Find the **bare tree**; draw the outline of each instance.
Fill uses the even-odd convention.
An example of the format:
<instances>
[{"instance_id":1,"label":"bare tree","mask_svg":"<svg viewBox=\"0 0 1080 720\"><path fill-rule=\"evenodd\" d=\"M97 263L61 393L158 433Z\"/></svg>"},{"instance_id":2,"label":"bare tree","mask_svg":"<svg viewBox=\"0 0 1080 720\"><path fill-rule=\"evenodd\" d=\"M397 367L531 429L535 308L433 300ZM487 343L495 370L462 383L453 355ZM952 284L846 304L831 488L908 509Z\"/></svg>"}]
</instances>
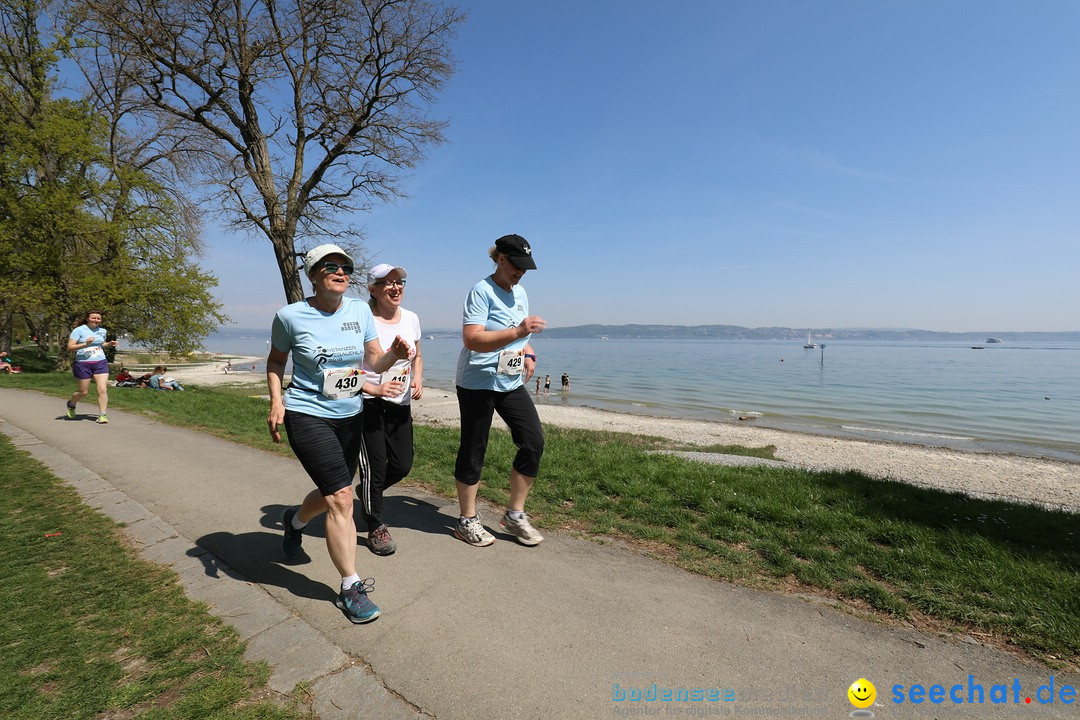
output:
<instances>
[{"instance_id":1,"label":"bare tree","mask_svg":"<svg viewBox=\"0 0 1080 720\"><path fill-rule=\"evenodd\" d=\"M464 16L458 9L419 0L128 0L75 0L71 19L94 46L111 48L95 62L116 84L138 90L144 114L157 113L156 126L168 128L177 154L222 201L234 226L264 234L273 246L288 303L301 300L303 292L296 260L297 243L309 237L334 238L355 246L356 230L341 227L339 217L343 212L369 210L373 203L400 196L400 173L417 165L427 146L442 142L445 123L430 118L426 110L454 69L449 42ZM113 58L107 69L101 58Z\"/></svg>"},{"instance_id":2,"label":"bare tree","mask_svg":"<svg viewBox=\"0 0 1080 720\"><path fill-rule=\"evenodd\" d=\"M133 195L164 195L170 203L169 232L154 232L160 223L149 223L135 229L141 236L145 249L163 254L194 253L201 254L203 247L200 233L202 216L199 206L185 190L197 172L196 158L215 149L216 141L210 140L175 116L158 111L133 84L125 68L132 62L114 38L100 38L109 41L76 48L67 45L67 53L76 62L86 81L86 99L107 123L108 183L112 191L100 211L103 216L114 220ZM141 202L142 206L159 207L162 202L152 197Z\"/></svg>"}]
</instances>

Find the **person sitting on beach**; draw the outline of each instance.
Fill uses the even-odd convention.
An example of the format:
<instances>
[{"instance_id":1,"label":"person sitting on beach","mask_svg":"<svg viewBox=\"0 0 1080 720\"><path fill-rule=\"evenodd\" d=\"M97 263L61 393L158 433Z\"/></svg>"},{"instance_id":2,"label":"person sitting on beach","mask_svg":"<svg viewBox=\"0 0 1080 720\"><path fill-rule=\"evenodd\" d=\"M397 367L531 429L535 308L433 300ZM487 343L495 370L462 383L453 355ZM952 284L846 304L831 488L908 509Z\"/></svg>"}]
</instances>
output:
<instances>
[{"instance_id":1,"label":"person sitting on beach","mask_svg":"<svg viewBox=\"0 0 1080 720\"><path fill-rule=\"evenodd\" d=\"M163 374L167 371L167 367L160 365L156 366L148 381L149 387L159 390L178 391L183 391L184 389L173 377Z\"/></svg>"},{"instance_id":2,"label":"person sitting on beach","mask_svg":"<svg viewBox=\"0 0 1080 720\"><path fill-rule=\"evenodd\" d=\"M121 366L116 378L115 387L138 387L138 381L125 367Z\"/></svg>"},{"instance_id":3,"label":"person sitting on beach","mask_svg":"<svg viewBox=\"0 0 1080 720\"><path fill-rule=\"evenodd\" d=\"M14 374L21 372L21 368L12 364L9 354L5 351L0 351L0 372Z\"/></svg>"}]
</instances>

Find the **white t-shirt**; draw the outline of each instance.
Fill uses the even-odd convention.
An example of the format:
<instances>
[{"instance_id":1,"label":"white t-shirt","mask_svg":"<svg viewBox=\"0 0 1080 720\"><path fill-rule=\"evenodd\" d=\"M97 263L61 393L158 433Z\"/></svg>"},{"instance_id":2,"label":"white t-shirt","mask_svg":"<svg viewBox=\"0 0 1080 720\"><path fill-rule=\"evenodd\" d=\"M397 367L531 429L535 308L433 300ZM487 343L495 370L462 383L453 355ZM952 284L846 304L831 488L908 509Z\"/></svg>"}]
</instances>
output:
<instances>
[{"instance_id":1,"label":"white t-shirt","mask_svg":"<svg viewBox=\"0 0 1080 720\"><path fill-rule=\"evenodd\" d=\"M377 385L387 382L393 378L405 383L405 390L400 396L381 398L387 401L402 405L410 405L412 390L410 386L413 378L415 352L421 337L420 322L417 315L411 311L401 308L399 321L395 324L386 323L378 317L374 319L380 345L384 351L389 351L395 337L399 335L410 345L410 355L408 359L399 360L386 372L380 375L365 363L363 367L365 374L365 381ZM364 393L364 399L373 399L374 396Z\"/></svg>"}]
</instances>

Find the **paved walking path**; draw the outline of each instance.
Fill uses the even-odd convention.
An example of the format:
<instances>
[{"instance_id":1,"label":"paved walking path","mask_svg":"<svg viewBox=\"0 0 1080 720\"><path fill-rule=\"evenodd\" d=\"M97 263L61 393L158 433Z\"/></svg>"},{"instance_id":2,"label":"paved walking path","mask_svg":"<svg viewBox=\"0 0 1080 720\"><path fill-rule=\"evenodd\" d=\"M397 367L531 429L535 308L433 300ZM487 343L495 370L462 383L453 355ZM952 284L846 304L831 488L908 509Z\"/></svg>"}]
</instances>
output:
<instances>
[{"instance_id":1,"label":"paved walking path","mask_svg":"<svg viewBox=\"0 0 1080 720\"><path fill-rule=\"evenodd\" d=\"M280 512L298 501L312 486L297 462L113 409L108 426L97 426L84 404L76 421L63 418L63 400L27 391L0 389L0 429L79 491L87 503L123 523L144 558L171 565L192 597L206 602L248 641L248 656L271 663L273 689L289 693L298 682L310 683L320 718L596 718L625 715L799 717L845 717L854 710L845 693L852 682L864 676L877 686L876 717L1080 717L1080 703L1062 704L1062 686L1080 687L1080 676L1055 673L965 639L947 639L861 620L816 601L753 591L698 577L624 549L545 530L547 541L535 548L521 547L502 534L491 548L472 548L451 537L457 503L410 489L397 490L386 500L399 552L383 559L359 548L360 574L377 578L373 598L385 614L371 625L353 626L333 604L338 579L322 544L322 525L314 521L304 546L311 557L290 565L280 556ZM954 686L965 704L893 704L893 685ZM735 700L634 701L635 688L649 693L714 688L721 699L729 688ZM1044 705L1035 700L1036 690L1053 676L1057 702ZM967 705L969 674L985 690L983 705ZM990 704L993 685L1009 685L1009 705ZM1020 704L1011 703L1014 678L1021 682ZM487 514L487 527L497 531L497 515Z\"/></svg>"}]
</instances>

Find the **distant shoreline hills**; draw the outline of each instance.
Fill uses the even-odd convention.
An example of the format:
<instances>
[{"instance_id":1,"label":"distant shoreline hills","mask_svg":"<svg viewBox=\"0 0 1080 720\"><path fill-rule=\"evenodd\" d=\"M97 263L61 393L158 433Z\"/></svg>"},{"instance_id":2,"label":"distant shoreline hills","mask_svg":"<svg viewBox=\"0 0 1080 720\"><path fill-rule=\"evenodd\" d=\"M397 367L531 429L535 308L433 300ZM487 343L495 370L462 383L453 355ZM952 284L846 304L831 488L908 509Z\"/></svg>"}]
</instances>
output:
<instances>
[{"instance_id":1,"label":"distant shoreline hills","mask_svg":"<svg viewBox=\"0 0 1080 720\"><path fill-rule=\"evenodd\" d=\"M947 332L909 329L748 327L732 325L699 325L693 326L636 324L620 325L591 324L571 327L549 327L542 332L545 338L602 339L688 339L805 341L809 331L813 341L819 343L832 340L897 341L944 341L969 342L982 344L991 338L1000 339L1006 343L1025 342L1080 342L1080 331L1056 332L1009 332L1001 331ZM460 336L460 330L425 331L435 336Z\"/></svg>"}]
</instances>

